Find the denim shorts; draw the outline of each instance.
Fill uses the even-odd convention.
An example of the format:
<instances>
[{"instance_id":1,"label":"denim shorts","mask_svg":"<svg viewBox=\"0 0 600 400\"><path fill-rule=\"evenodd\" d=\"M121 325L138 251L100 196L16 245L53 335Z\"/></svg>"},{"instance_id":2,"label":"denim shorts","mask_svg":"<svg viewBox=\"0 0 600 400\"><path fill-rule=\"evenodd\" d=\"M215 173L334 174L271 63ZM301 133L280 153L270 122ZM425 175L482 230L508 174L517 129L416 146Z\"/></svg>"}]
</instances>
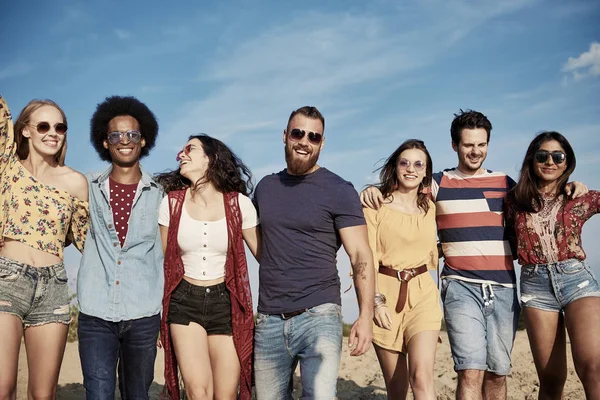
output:
<instances>
[{"instance_id":1,"label":"denim shorts","mask_svg":"<svg viewBox=\"0 0 600 400\"><path fill-rule=\"evenodd\" d=\"M231 305L230 295L224 282L216 285L208 286L196 286L183 279L172 293L167 318L167 323L172 324L189 325L191 321L197 323L205 329L208 335L231 335L233 331L232 328Z\"/></svg>"},{"instance_id":2,"label":"denim shorts","mask_svg":"<svg viewBox=\"0 0 600 400\"><path fill-rule=\"evenodd\" d=\"M20 318L25 327L41 325L49 323L58 323L69 324L71 320L66 270L63 263L42 267L36 267L25 264L0 256L0 312L12 314Z\"/></svg>"},{"instance_id":3,"label":"denim shorts","mask_svg":"<svg viewBox=\"0 0 600 400\"><path fill-rule=\"evenodd\" d=\"M521 303L523 307L529 307L548 311L559 312L565 309L567 305L576 300L586 297L600 297L600 287L589 265L584 260L569 259L555 263L548 264L526 265L521 268Z\"/></svg>"},{"instance_id":4,"label":"denim shorts","mask_svg":"<svg viewBox=\"0 0 600 400\"><path fill-rule=\"evenodd\" d=\"M454 371L469 370L483 370L499 375L507 375L511 368L511 355L520 313L517 289L498 285L466 282L461 280L447 278L442 280L442 288L441 293L444 306L444 316L454 363Z\"/></svg>"}]
</instances>

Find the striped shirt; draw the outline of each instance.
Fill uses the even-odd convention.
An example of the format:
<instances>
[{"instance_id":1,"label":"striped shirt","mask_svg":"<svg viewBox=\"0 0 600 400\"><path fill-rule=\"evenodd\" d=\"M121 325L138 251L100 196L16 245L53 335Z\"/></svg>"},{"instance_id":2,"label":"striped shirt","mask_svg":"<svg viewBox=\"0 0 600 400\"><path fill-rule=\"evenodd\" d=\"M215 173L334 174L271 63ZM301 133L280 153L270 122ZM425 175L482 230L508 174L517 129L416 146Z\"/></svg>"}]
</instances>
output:
<instances>
[{"instance_id":1,"label":"striped shirt","mask_svg":"<svg viewBox=\"0 0 600 400\"><path fill-rule=\"evenodd\" d=\"M504 214L504 200L507 193L516 183L504 173L485 170L483 174L465 175L455 168L433 174L432 195L436 205L436 217L439 237L442 247L445 261L441 277L452 278L477 283L487 283L513 287L516 283L511 249L505 233Z\"/></svg>"}]
</instances>

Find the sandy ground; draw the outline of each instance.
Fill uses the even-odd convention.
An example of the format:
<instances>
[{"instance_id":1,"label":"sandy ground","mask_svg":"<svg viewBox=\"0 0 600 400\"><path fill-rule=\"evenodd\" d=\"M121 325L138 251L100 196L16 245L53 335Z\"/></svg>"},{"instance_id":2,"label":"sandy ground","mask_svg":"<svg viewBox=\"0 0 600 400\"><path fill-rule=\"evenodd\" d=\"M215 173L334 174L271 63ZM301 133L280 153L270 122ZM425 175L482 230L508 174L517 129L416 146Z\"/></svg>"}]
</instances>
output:
<instances>
[{"instance_id":1,"label":"sandy ground","mask_svg":"<svg viewBox=\"0 0 600 400\"><path fill-rule=\"evenodd\" d=\"M375 354L372 349L365 355L358 358L350 357L345 345L338 381L338 399L386 399L385 388L382 376ZM513 353L513 369L508 378L508 387L509 399L537 399L538 389L537 378L525 332L518 332ZM77 343L68 343L59 380L59 388L57 394L58 399L72 400L85 398L78 352ZM438 399L453 399L456 383L456 375L454 371L448 341L446 335L442 334L443 341L438 350L435 371L436 387ZM568 378L565 390L565 399L585 399L584 391L574 371L569 347L569 369ZM151 399L157 399L162 389L163 380L163 354L159 349L155 369L155 380L151 389ZM27 371L25 350L23 347L20 354L18 399L26 399ZM295 379L295 398L299 397L300 384L299 379Z\"/></svg>"}]
</instances>

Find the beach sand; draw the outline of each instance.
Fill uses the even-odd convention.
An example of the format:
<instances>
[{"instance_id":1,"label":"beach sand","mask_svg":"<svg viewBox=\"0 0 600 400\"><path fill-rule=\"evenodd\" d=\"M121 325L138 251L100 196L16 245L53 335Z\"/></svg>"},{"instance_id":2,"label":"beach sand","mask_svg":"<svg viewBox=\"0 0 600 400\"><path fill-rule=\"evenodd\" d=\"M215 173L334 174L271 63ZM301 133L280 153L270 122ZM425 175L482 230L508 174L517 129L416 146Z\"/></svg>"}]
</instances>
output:
<instances>
[{"instance_id":1,"label":"beach sand","mask_svg":"<svg viewBox=\"0 0 600 400\"><path fill-rule=\"evenodd\" d=\"M338 380L338 399L386 399L385 387L380 369L373 349L361 357L350 357L345 345ZM513 368L508 378L508 399L537 399L539 388L527 337L525 331L518 331L512 356ZM76 400L85 398L77 343L68 343L60 375L57 399ZM438 399L453 399L456 385L456 374L453 369L453 365L446 333L441 333L443 342L438 349L435 370L435 381ZM585 393L575 373L569 347L568 352L568 376L565 388L565 399L585 399ZM159 349L155 367L155 380L151 388L151 399L158 399L163 383L163 352ZM18 399L26 399L27 369L24 345L21 350L19 364ZM295 400L300 396L300 379L295 379Z\"/></svg>"}]
</instances>

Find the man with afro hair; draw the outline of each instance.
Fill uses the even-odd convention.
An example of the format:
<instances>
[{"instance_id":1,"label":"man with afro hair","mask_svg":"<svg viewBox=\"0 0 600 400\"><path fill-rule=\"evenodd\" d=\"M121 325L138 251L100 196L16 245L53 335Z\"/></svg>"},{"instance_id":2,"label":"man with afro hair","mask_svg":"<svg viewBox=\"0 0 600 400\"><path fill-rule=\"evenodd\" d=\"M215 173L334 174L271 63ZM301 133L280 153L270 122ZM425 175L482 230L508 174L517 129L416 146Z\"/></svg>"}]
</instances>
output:
<instances>
[{"instance_id":1,"label":"man with afro hair","mask_svg":"<svg viewBox=\"0 0 600 400\"><path fill-rule=\"evenodd\" d=\"M155 144L158 132L158 124L155 116L146 105L133 97L111 96L98 105L92 117L90 139L100 158L111 163L106 171L88 175L90 214L90 227L78 275L77 293L80 309L78 331L80 356L87 399L114 399L118 364L119 388L122 398L137 399L148 399L148 391L153 380L163 289L163 256L158 224L158 209L163 196L162 189L140 165L140 159L148 155Z\"/></svg>"}]
</instances>

